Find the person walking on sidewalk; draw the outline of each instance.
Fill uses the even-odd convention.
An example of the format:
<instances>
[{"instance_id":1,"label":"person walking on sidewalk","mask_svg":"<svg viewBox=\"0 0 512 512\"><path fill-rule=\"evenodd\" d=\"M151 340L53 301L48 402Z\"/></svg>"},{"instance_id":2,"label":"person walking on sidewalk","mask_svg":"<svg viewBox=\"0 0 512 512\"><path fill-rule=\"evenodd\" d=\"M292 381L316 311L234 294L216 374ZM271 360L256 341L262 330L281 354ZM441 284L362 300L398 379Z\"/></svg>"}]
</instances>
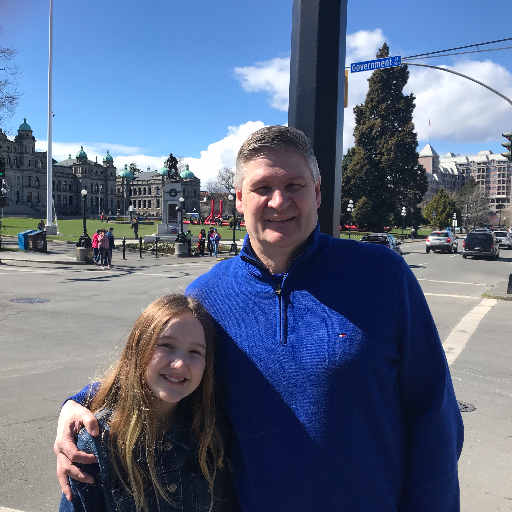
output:
<instances>
[{"instance_id":1,"label":"person walking on sidewalk","mask_svg":"<svg viewBox=\"0 0 512 512\"><path fill-rule=\"evenodd\" d=\"M217 228L215 228L211 236L212 249L214 257L217 258L218 249L219 243L221 238L218 232Z\"/></svg>"},{"instance_id":2,"label":"person walking on sidewalk","mask_svg":"<svg viewBox=\"0 0 512 512\"><path fill-rule=\"evenodd\" d=\"M112 260L113 250L115 247L115 241L113 233L114 228L110 227L108 231L106 233L109 243L109 249L110 263L112 267Z\"/></svg>"},{"instance_id":3,"label":"person walking on sidewalk","mask_svg":"<svg viewBox=\"0 0 512 512\"><path fill-rule=\"evenodd\" d=\"M96 265L99 265L100 253L98 242L99 236L102 230L98 229L93 235L92 242L93 254L93 258Z\"/></svg>"},{"instance_id":4,"label":"person walking on sidewalk","mask_svg":"<svg viewBox=\"0 0 512 512\"><path fill-rule=\"evenodd\" d=\"M204 257L205 250L205 246L206 236L205 229L201 229L199 236L198 247L200 255Z\"/></svg>"},{"instance_id":5,"label":"person walking on sidewalk","mask_svg":"<svg viewBox=\"0 0 512 512\"><path fill-rule=\"evenodd\" d=\"M106 230L102 229L99 236L98 240L100 252L101 266L103 268L110 268L109 238L106 235Z\"/></svg>"}]
</instances>

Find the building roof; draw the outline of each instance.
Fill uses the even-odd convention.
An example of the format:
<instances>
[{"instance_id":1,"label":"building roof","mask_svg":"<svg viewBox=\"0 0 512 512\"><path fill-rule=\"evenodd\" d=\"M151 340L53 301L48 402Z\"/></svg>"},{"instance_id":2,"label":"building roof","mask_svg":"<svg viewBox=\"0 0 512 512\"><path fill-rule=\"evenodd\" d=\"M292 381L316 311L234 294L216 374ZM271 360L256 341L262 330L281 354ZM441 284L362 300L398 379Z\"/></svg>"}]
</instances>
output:
<instances>
[{"instance_id":1,"label":"building roof","mask_svg":"<svg viewBox=\"0 0 512 512\"><path fill-rule=\"evenodd\" d=\"M163 175L167 175L168 173L168 168L164 166L165 167L163 167L157 171L158 174Z\"/></svg>"},{"instance_id":2,"label":"building roof","mask_svg":"<svg viewBox=\"0 0 512 512\"><path fill-rule=\"evenodd\" d=\"M76 158L83 158L87 159L87 155L83 149L83 146L81 146L81 150L77 153Z\"/></svg>"},{"instance_id":3,"label":"building roof","mask_svg":"<svg viewBox=\"0 0 512 512\"><path fill-rule=\"evenodd\" d=\"M118 172L118 176L122 178L124 178L133 179L134 177L133 173L128 169L128 165L126 164L125 164L123 169L122 170Z\"/></svg>"},{"instance_id":4,"label":"building roof","mask_svg":"<svg viewBox=\"0 0 512 512\"><path fill-rule=\"evenodd\" d=\"M186 166L185 170L180 173L180 177L184 179L188 179L195 178L195 175L189 170L189 166L187 163Z\"/></svg>"},{"instance_id":5,"label":"building roof","mask_svg":"<svg viewBox=\"0 0 512 512\"><path fill-rule=\"evenodd\" d=\"M439 156L438 154L430 144L431 143L427 143L425 147L420 151L419 155L420 157L429 156Z\"/></svg>"},{"instance_id":6,"label":"building roof","mask_svg":"<svg viewBox=\"0 0 512 512\"><path fill-rule=\"evenodd\" d=\"M109 154L109 150L107 150L107 153L104 158L103 161L113 161L113 157Z\"/></svg>"},{"instance_id":7,"label":"building roof","mask_svg":"<svg viewBox=\"0 0 512 512\"><path fill-rule=\"evenodd\" d=\"M26 123L26 118L24 118L24 122L20 125L18 130L32 131L31 127Z\"/></svg>"},{"instance_id":8,"label":"building roof","mask_svg":"<svg viewBox=\"0 0 512 512\"><path fill-rule=\"evenodd\" d=\"M159 176L159 174L155 172L151 171L149 172L146 171L135 174L134 181L140 180L141 181L147 181Z\"/></svg>"}]
</instances>

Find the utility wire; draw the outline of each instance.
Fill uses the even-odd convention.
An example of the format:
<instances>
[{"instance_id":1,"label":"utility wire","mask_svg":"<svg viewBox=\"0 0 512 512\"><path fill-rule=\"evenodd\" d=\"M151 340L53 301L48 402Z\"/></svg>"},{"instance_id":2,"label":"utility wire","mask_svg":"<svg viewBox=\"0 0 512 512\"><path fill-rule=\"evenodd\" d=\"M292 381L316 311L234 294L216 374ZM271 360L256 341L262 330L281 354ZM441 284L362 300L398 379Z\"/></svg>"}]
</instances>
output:
<instances>
[{"instance_id":1,"label":"utility wire","mask_svg":"<svg viewBox=\"0 0 512 512\"><path fill-rule=\"evenodd\" d=\"M463 52L451 53L440 55L430 55L414 57L406 57L402 58L402 61L417 60L428 58L436 58L448 56L468 54L495 51L499 50L512 49L512 45L511 47L507 47L497 48L492 49L478 50Z\"/></svg>"},{"instance_id":2,"label":"utility wire","mask_svg":"<svg viewBox=\"0 0 512 512\"><path fill-rule=\"evenodd\" d=\"M494 41L475 44L458 47L437 51L420 54L414 55L408 57L404 57L404 59L411 59L417 57L427 56L435 54L440 53L474 47L477 47L485 45L492 44L500 42L512 40L512 38L505 38L507 39L502 39Z\"/></svg>"}]
</instances>

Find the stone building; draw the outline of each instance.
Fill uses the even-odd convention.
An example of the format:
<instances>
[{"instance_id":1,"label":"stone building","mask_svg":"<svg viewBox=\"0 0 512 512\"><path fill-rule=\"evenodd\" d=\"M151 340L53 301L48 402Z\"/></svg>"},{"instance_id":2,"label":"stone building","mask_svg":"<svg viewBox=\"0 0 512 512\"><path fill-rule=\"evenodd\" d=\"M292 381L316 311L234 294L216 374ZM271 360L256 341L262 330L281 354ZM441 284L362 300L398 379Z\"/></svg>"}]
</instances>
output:
<instances>
[{"instance_id":1,"label":"stone building","mask_svg":"<svg viewBox=\"0 0 512 512\"><path fill-rule=\"evenodd\" d=\"M162 218L161 208L162 192L168 172L167 168L163 167L157 171L151 171L149 167L146 171L133 175L126 164L125 168L121 170L117 178L116 193L117 193L116 202L117 212L124 216L128 215L129 207L133 205L135 214L144 217L151 217ZM181 189L183 193L185 213L200 213L200 181L190 170L187 164L180 174ZM170 194L174 191L171 187Z\"/></svg>"},{"instance_id":2,"label":"stone building","mask_svg":"<svg viewBox=\"0 0 512 512\"><path fill-rule=\"evenodd\" d=\"M15 138L11 141L0 129L0 157L4 160L6 173L4 187L7 191L9 205L4 210L4 215L29 215L46 219L47 181L47 153L34 150L36 140L31 128L24 119ZM52 169L53 190L52 195L57 216L81 216L83 203L81 191L84 187L88 190L86 211L88 215L114 210L116 171L112 156L107 152L101 164L89 160L82 148L73 160L70 154L68 159L60 162L53 160Z\"/></svg>"},{"instance_id":3,"label":"stone building","mask_svg":"<svg viewBox=\"0 0 512 512\"><path fill-rule=\"evenodd\" d=\"M496 215L499 209L502 208L502 214L510 213L512 182L512 163L500 154L495 154L489 150L484 150L473 156L463 156L448 152L443 158L439 156L430 144L427 144L419 154L419 162L425 167L429 181L429 188L424 200L428 202L441 187L448 193L452 195L462 188L471 175L474 178L480 189L489 200L490 213Z\"/></svg>"}]
</instances>

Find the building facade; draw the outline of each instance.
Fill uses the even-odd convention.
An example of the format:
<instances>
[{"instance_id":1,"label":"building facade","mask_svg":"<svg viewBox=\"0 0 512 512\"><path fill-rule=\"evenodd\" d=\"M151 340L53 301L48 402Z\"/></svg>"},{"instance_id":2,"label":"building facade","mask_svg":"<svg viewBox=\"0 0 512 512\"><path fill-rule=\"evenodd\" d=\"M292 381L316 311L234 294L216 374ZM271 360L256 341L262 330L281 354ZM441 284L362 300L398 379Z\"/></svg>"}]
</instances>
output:
<instances>
[{"instance_id":1,"label":"building facade","mask_svg":"<svg viewBox=\"0 0 512 512\"><path fill-rule=\"evenodd\" d=\"M425 199L427 203L441 187L448 193L452 195L459 191L465 184L470 176L474 178L481 191L489 200L490 214L495 215L502 209L502 214L510 214L512 183L512 163L500 154L495 154L489 150L484 150L473 156L463 156L449 153L443 157L439 156L431 145L427 144L419 154L419 162L425 167L429 181L429 187Z\"/></svg>"},{"instance_id":2,"label":"building facade","mask_svg":"<svg viewBox=\"0 0 512 512\"><path fill-rule=\"evenodd\" d=\"M115 199L116 169L111 155L107 151L102 164L88 160L87 156L82 147L74 159L70 156L62 162L52 161L52 194L55 210L58 216L77 216L83 212L83 202L82 189L86 189L88 193L86 197L86 213L90 215L101 212L114 211ZM34 150L36 140L30 127L24 119L15 138L11 141L0 129L0 156L5 164L5 181L3 185L6 190L9 204L4 210L4 215L30 215L46 218L47 188L47 153Z\"/></svg>"}]
</instances>

